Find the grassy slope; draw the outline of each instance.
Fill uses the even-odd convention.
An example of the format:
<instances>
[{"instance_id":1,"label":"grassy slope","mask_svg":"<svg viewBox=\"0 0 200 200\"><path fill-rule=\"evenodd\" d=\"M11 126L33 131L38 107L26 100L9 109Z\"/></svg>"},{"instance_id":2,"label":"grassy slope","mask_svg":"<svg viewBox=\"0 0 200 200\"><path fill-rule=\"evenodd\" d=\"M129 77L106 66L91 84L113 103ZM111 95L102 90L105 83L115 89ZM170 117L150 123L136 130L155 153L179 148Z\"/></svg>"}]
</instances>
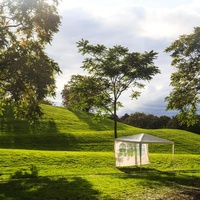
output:
<instances>
[{"instance_id":1,"label":"grassy slope","mask_svg":"<svg viewBox=\"0 0 200 200\"><path fill-rule=\"evenodd\" d=\"M117 169L114 164L113 143L113 124L111 120L105 120L95 123L91 120L91 116L86 114L74 113L64 108L42 105L46 114L43 119L36 124L30 125L25 121L18 121L14 120L8 115L0 120L0 199L10 199L14 200L23 199L71 199L104 199L172 199L174 195L183 199L189 199L189 197L196 197L196 190L200 191L200 150L198 147L200 143L200 136L186 131L160 129L162 130L147 130L136 128L122 124L118 125L119 136L130 135L143 132L175 141L175 162L171 163L171 145L150 145L150 156L151 164L143 167L142 172L136 168L125 168ZM21 169L29 174L31 165L37 166L39 179L21 179L4 181ZM185 193L189 192L189 196Z\"/></svg>"},{"instance_id":2,"label":"grassy slope","mask_svg":"<svg viewBox=\"0 0 200 200\"><path fill-rule=\"evenodd\" d=\"M81 151L113 151L113 121L106 119L96 122L95 123L90 114L76 113L72 112L64 108L45 105L43 107L45 114L42 120L32 125L25 121L20 121L14 120L8 115L4 118L0 118L0 148L28 149L45 150L58 150ZM200 148L198 148L200 141L200 136L196 134L185 131L171 129L149 130L132 127L124 124L118 123L118 135L121 136L143 133L148 133L153 135L171 140L175 142L175 152L177 153L200 154ZM171 145L150 145L150 152L161 152L171 152Z\"/></svg>"}]
</instances>

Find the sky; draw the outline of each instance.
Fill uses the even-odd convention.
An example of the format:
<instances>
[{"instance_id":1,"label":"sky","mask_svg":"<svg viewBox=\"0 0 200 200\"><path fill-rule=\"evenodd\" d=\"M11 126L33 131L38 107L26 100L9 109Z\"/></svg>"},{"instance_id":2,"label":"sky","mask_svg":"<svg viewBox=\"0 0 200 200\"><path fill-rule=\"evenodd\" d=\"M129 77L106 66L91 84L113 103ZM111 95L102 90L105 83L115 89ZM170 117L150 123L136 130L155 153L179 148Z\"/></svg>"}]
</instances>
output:
<instances>
[{"instance_id":1,"label":"sky","mask_svg":"<svg viewBox=\"0 0 200 200\"><path fill-rule=\"evenodd\" d=\"M61 93L65 85L70 80L71 76L78 74L85 75L88 73L81 68L84 58L78 51L76 43L82 39L88 40L92 45L102 44L107 47L111 47L115 45L121 45L128 48L130 52L138 52L142 53L153 50L158 53L158 58L154 60L156 67L157 65L162 73L154 76L150 82L145 82L145 88L141 90L141 96L136 100L130 98L131 90L128 90L122 94L119 100L124 106L117 111L118 117L127 114L131 114L137 112L142 112L159 116L165 115L169 116L173 116L178 112L174 111L166 111L166 106L165 97L169 95L172 90L170 86L170 76L175 70L171 65L171 58L169 53L163 51L174 41L178 39L180 35L193 33L194 27L200 26L200 0L61 0L59 7L59 13L62 18L62 24L58 33L55 35L51 46L47 46L47 54L59 64L62 74L56 76L56 97L50 100L56 105L62 106L62 98Z\"/></svg>"}]
</instances>

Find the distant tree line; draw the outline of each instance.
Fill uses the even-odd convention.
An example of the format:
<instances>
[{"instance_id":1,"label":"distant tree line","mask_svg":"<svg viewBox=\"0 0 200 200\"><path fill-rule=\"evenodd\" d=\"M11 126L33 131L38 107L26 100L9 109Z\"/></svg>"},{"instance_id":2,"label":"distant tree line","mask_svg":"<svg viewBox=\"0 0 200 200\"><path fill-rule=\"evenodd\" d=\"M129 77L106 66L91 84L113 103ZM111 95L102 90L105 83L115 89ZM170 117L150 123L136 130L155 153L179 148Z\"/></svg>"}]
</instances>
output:
<instances>
[{"instance_id":1,"label":"distant tree line","mask_svg":"<svg viewBox=\"0 0 200 200\"><path fill-rule=\"evenodd\" d=\"M200 134L200 123L198 123L192 126L180 125L179 120L178 122L177 116L170 117L168 116L161 116L159 117L152 114L147 114L139 112L134 112L136 113L130 114L130 115L126 113L126 114L119 118L119 121L129 125L141 128L154 129L166 128L173 129L179 129L188 131ZM200 121L200 115L196 116L198 117Z\"/></svg>"}]
</instances>

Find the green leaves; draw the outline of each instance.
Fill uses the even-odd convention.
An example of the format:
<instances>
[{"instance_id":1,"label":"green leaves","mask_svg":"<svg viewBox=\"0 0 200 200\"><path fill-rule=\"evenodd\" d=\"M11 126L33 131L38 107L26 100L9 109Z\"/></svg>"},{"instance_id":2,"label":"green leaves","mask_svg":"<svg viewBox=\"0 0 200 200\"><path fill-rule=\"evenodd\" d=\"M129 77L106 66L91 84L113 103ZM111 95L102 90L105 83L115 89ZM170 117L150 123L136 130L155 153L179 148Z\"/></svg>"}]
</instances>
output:
<instances>
[{"instance_id":1,"label":"green leaves","mask_svg":"<svg viewBox=\"0 0 200 200\"><path fill-rule=\"evenodd\" d=\"M95 110L101 109L102 107L106 107L110 103L110 99L102 92L104 87L104 85L96 78L91 76L73 75L67 85L65 85L63 90L62 93L63 105L70 108L74 110L90 112L92 112Z\"/></svg>"},{"instance_id":2,"label":"green leaves","mask_svg":"<svg viewBox=\"0 0 200 200\"><path fill-rule=\"evenodd\" d=\"M31 121L41 117L42 112L39 106L39 102L48 96L55 96L55 74L60 73L60 69L57 63L52 60L45 52L45 48L46 44L51 42L55 33L57 32L60 24L60 17L57 12L57 7L58 1L52 0L46 0L42 1L38 0L20 0L16 1L8 0L2 0L0 4L0 16L2 20L0 20L0 43L2 44L0 47L0 86L3 91L2 102L10 102L14 107L14 115L18 118L27 118Z\"/></svg>"},{"instance_id":3,"label":"green leaves","mask_svg":"<svg viewBox=\"0 0 200 200\"><path fill-rule=\"evenodd\" d=\"M178 118L181 124L187 124L188 126L193 125L197 122L196 114L199 102L200 80L200 39L200 27L194 28L194 33L187 35L183 35L177 40L170 45L165 51L168 52L172 52L171 57L172 55L172 64L177 70L176 72L172 73L171 78L171 85L173 89L169 96L166 97L167 105L167 109L177 110L179 111Z\"/></svg>"},{"instance_id":4,"label":"green leaves","mask_svg":"<svg viewBox=\"0 0 200 200\"><path fill-rule=\"evenodd\" d=\"M79 51L82 55L89 55L84 59L82 68L87 71L93 76L101 81L103 84L108 86L104 88L103 93L112 100L112 105L109 106L109 111L113 114L114 118L115 126L115 137L117 137L116 130L116 119L117 121L116 112L117 108L120 103L118 100L122 93L130 87L132 87L133 91L132 98L137 98L141 93L137 91L134 91L135 87L140 86L140 81L147 80L151 80L153 76L160 72L158 68L154 65L153 60L157 57L157 53L153 51L143 53L143 54L136 52L129 52L128 48L123 47L120 45L116 45L110 48L108 48L103 45L91 45L88 40L82 40L76 43Z\"/></svg>"},{"instance_id":5,"label":"green leaves","mask_svg":"<svg viewBox=\"0 0 200 200\"><path fill-rule=\"evenodd\" d=\"M96 46L92 45L90 45L88 40L81 39L81 40L77 42L77 48L79 49L79 53L81 53L83 55L88 54L88 53L93 55L94 56L103 56L104 52L106 49L107 48L103 45L101 45L97 44Z\"/></svg>"},{"instance_id":6,"label":"green leaves","mask_svg":"<svg viewBox=\"0 0 200 200\"><path fill-rule=\"evenodd\" d=\"M136 52L128 52L128 48L123 47L120 45L116 45L110 48L107 48L103 45L90 45L88 40L82 40L76 43L79 50L83 55L87 54L89 56L84 59L82 68L87 71L94 76L98 78L102 81L109 81L109 87L104 91L108 94L113 93L113 95L117 100L123 91L125 91L130 86L137 86L136 82L140 80L150 80L155 74L160 73L159 69L154 65L153 60L157 58L157 53L153 51L147 52L143 54Z\"/></svg>"}]
</instances>

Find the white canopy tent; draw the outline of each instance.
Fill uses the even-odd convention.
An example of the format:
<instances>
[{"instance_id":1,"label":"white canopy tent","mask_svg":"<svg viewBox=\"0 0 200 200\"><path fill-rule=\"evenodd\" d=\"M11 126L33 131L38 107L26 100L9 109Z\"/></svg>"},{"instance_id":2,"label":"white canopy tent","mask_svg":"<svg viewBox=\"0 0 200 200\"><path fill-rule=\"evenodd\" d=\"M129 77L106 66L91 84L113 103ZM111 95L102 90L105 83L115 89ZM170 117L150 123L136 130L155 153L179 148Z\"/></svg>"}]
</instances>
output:
<instances>
[{"instance_id":1,"label":"white canopy tent","mask_svg":"<svg viewBox=\"0 0 200 200\"><path fill-rule=\"evenodd\" d=\"M159 144L171 144L172 146L172 160L174 157L174 142L169 140L153 136L148 134L143 133L135 135L116 138L115 141L115 150L116 166L132 166L137 165L148 164L149 163L148 152L148 144L154 143Z\"/></svg>"}]
</instances>

